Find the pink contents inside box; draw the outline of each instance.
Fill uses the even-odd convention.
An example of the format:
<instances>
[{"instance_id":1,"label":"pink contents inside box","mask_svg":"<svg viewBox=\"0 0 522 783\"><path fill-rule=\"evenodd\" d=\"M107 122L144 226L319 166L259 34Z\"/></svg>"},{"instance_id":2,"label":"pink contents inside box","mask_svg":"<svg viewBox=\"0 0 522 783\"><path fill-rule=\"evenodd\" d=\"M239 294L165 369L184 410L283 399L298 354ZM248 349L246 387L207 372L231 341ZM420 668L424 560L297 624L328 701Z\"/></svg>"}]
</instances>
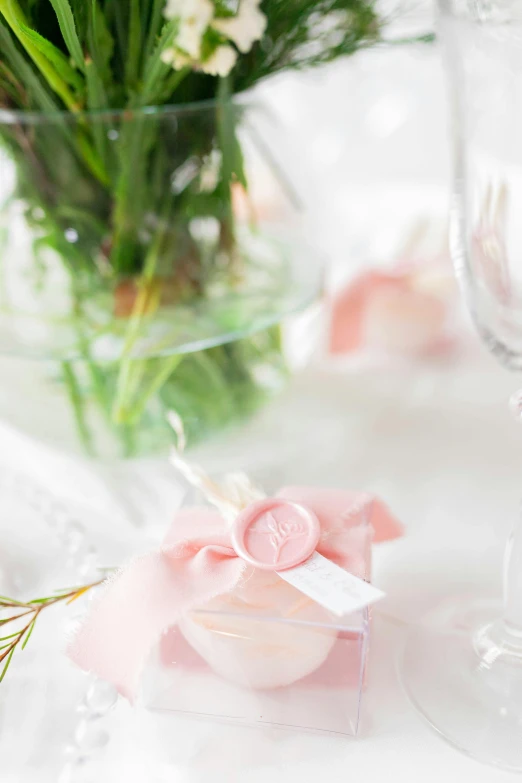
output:
<instances>
[{"instance_id":1,"label":"pink contents inside box","mask_svg":"<svg viewBox=\"0 0 522 783\"><path fill-rule=\"evenodd\" d=\"M177 626L167 633L158 647L146 675L145 698L147 706L152 709L181 712L250 724L268 724L304 730L331 732L347 735L357 735L369 633L368 610L364 609L340 622L314 626L273 618L251 619L237 615L194 613L193 622L205 624L205 632L208 637L204 657L197 652ZM281 678L293 681L270 687L270 678L276 682ZM311 668L310 674L298 675ZM267 649L272 655L266 658ZM259 663L261 674L256 671Z\"/></svg>"}]
</instances>

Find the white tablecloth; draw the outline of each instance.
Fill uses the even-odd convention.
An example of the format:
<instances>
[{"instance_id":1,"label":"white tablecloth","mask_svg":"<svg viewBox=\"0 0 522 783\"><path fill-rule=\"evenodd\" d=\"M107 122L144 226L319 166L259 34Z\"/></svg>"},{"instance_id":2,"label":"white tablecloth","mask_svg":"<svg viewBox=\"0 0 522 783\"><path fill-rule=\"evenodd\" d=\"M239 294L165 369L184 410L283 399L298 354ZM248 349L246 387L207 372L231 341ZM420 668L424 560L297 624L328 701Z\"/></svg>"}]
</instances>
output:
<instances>
[{"instance_id":1,"label":"white tablecloth","mask_svg":"<svg viewBox=\"0 0 522 783\"><path fill-rule=\"evenodd\" d=\"M465 781L497 783L512 776L480 765L447 746L418 718L399 689L394 662L407 626L441 598L454 593L478 590L496 595L500 592L502 547L518 504L522 430L513 423L504 404L517 383L477 347L464 359L419 368L346 375L317 366L295 380L291 388L236 438L229 437L198 455L210 468L247 467L268 485L294 480L366 489L382 495L408 528L404 539L375 548L375 582L389 593L375 614L363 732L358 740L305 735L285 731L241 728L132 710L123 700L100 724L110 737L105 750L93 755L74 781L171 782L275 783L360 780ZM57 609L41 620L28 648L13 661L12 670L0 690L0 780L4 783L56 783L63 769L68 746L81 716L76 710L87 682L62 655L65 610ZM86 527L102 565L113 565L133 553L147 548L160 537L162 503L176 505L181 492L164 469L147 465L148 474L130 465L128 479L143 507L151 510L148 523L140 528L126 521L118 495L102 489L101 478L86 474L83 467L46 457L5 429L0 464L20 468L38 455L31 469L65 498L64 505L71 514L71 496L83 486L82 504L73 511ZM62 557L45 519L18 502L21 486L8 481L2 492L0 567L3 593L19 578L26 590ZM121 472L112 484L124 493L125 477ZM150 497L145 490L153 475L160 476Z\"/></svg>"}]
</instances>

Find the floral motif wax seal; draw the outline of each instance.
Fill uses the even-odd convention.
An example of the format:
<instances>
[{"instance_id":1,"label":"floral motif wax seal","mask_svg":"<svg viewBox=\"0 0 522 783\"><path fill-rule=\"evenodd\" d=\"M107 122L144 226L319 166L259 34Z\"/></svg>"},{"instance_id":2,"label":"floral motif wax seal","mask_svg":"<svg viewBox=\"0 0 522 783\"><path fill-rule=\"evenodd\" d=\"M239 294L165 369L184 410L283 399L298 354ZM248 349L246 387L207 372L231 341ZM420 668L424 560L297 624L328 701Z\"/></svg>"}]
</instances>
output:
<instances>
[{"instance_id":1,"label":"floral motif wax seal","mask_svg":"<svg viewBox=\"0 0 522 783\"><path fill-rule=\"evenodd\" d=\"M298 566L309 558L316 549L320 535L320 524L315 514L303 505L280 498L267 498L254 503L241 512L235 521L232 533L232 543L237 554L244 560L260 569L280 571Z\"/></svg>"}]
</instances>

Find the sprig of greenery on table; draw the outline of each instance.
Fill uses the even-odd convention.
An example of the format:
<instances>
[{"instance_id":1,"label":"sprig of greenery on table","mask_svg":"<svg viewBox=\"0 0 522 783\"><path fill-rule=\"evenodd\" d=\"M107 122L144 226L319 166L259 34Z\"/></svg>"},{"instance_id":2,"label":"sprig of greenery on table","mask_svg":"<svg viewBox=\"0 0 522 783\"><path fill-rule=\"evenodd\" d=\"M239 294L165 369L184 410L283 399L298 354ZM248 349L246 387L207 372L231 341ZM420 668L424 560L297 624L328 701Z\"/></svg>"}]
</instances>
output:
<instances>
[{"instance_id":1,"label":"sprig of greenery on table","mask_svg":"<svg viewBox=\"0 0 522 783\"><path fill-rule=\"evenodd\" d=\"M58 592L51 596L34 599L28 602L23 602L4 596L0 596L0 634L0 683L2 682L6 674L16 649L24 650L31 636L38 618L44 610L59 603L69 604L76 600L95 587L101 584L103 580L99 580L95 582ZM6 635L5 630L11 631ZM13 626L17 629L12 631Z\"/></svg>"}]
</instances>

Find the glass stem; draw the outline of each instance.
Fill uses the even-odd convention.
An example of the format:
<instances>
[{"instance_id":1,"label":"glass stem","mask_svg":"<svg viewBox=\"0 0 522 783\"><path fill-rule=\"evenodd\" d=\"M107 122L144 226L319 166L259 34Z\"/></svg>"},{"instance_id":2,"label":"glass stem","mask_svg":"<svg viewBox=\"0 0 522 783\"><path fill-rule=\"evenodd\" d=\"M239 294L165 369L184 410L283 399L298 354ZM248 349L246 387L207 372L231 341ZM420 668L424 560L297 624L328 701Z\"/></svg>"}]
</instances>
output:
<instances>
[{"instance_id":1,"label":"glass stem","mask_svg":"<svg viewBox=\"0 0 522 783\"><path fill-rule=\"evenodd\" d=\"M515 640L518 636L522 647L522 519L519 519L513 529L506 545L504 561L504 620L508 633Z\"/></svg>"},{"instance_id":2,"label":"glass stem","mask_svg":"<svg viewBox=\"0 0 522 783\"><path fill-rule=\"evenodd\" d=\"M505 548L504 563L503 586L504 598L504 629L510 640L511 644L522 647L522 511L520 511ZM517 421L521 422L522 404L522 390L518 390L510 399L510 410Z\"/></svg>"}]
</instances>

